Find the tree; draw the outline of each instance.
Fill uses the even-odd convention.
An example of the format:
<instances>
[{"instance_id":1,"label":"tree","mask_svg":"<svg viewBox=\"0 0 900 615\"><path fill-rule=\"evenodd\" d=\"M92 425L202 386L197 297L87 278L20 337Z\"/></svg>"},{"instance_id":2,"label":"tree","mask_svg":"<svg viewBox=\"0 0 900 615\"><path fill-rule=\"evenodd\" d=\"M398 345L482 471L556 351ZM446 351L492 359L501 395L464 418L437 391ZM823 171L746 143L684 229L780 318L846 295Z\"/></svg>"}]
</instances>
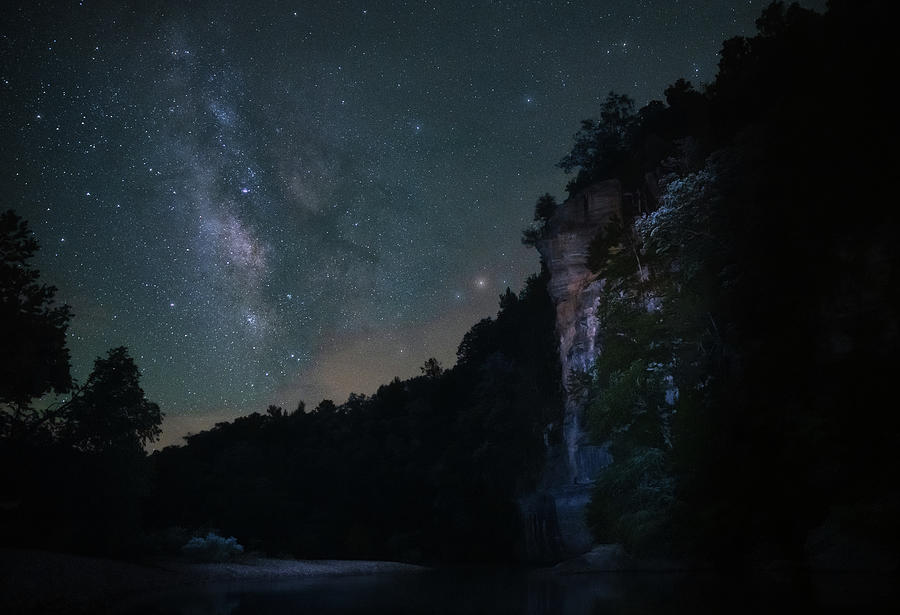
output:
<instances>
[{"instance_id":1,"label":"tree","mask_svg":"<svg viewBox=\"0 0 900 615\"><path fill-rule=\"evenodd\" d=\"M574 137L575 141L572 150L556 165L568 173L577 170L577 177L566 186L570 195L594 181L618 176L629 153L629 147L632 134L638 123L638 119L634 111L634 101L626 95L620 95L610 91L601 108L600 120L587 119L582 121L582 127Z\"/></svg>"},{"instance_id":2,"label":"tree","mask_svg":"<svg viewBox=\"0 0 900 615\"><path fill-rule=\"evenodd\" d=\"M518 301L518 297L508 286L504 293L500 295L499 305L500 307L500 311L506 311L514 308Z\"/></svg>"},{"instance_id":3,"label":"tree","mask_svg":"<svg viewBox=\"0 0 900 615\"><path fill-rule=\"evenodd\" d=\"M12 407L16 415L26 411L31 400L52 391L58 394L68 391L72 384L70 373L69 352L66 346L66 332L71 315L69 306L54 304L56 288L39 282L40 273L29 262L39 247L26 222L9 209L0 216L0 337L3 341L4 352L0 354L0 405Z\"/></svg>"},{"instance_id":4,"label":"tree","mask_svg":"<svg viewBox=\"0 0 900 615\"><path fill-rule=\"evenodd\" d=\"M548 221L554 214L558 206L554 196L546 193L540 197L539 197L535 206L534 219L536 221Z\"/></svg>"},{"instance_id":5,"label":"tree","mask_svg":"<svg viewBox=\"0 0 900 615\"><path fill-rule=\"evenodd\" d=\"M442 367L437 359L432 357L425 361L424 365L419 368L425 377L432 378L436 378L440 376L443 371Z\"/></svg>"},{"instance_id":6,"label":"tree","mask_svg":"<svg viewBox=\"0 0 900 615\"><path fill-rule=\"evenodd\" d=\"M107 358L96 358L93 370L86 383L62 409L64 421L60 428L62 440L78 450L96 452L125 449L139 449L158 438L163 415L156 403L147 400L141 387L139 370L125 347L109 349Z\"/></svg>"},{"instance_id":7,"label":"tree","mask_svg":"<svg viewBox=\"0 0 900 615\"><path fill-rule=\"evenodd\" d=\"M329 399L324 399L320 401L320 402L312 412L323 415L334 415L337 411L337 407L333 400Z\"/></svg>"},{"instance_id":8,"label":"tree","mask_svg":"<svg viewBox=\"0 0 900 615\"><path fill-rule=\"evenodd\" d=\"M533 246L543 237L547 223L559 207L554 197L548 193L545 194L539 197L535 205L533 220L530 226L523 230L521 241L525 246Z\"/></svg>"}]
</instances>

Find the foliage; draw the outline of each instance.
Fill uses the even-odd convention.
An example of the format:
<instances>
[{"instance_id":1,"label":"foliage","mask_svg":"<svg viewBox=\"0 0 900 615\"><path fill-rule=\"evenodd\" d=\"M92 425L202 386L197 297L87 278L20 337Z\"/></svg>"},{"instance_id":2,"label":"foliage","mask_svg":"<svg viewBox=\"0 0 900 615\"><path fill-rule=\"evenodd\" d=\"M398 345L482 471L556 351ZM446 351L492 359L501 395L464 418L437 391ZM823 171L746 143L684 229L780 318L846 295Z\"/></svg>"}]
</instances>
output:
<instances>
[{"instance_id":1,"label":"foliage","mask_svg":"<svg viewBox=\"0 0 900 615\"><path fill-rule=\"evenodd\" d=\"M547 193L538 198L538 200L535 206L534 219L536 221L547 221L553 216L558 206L555 197Z\"/></svg>"},{"instance_id":2,"label":"foliage","mask_svg":"<svg viewBox=\"0 0 900 615\"><path fill-rule=\"evenodd\" d=\"M519 295L508 290L501 296L498 316L478 322L460 342L457 365L443 370L436 361L427 362L420 377L385 384L371 397L354 395L340 406L326 399L311 412L253 414L188 437L185 447L170 447L152 456L155 472L153 497L147 502L146 515L152 527L220 527L250 548L302 557L382 558L421 561L492 561L509 559L519 538L517 496L532 487L544 463L546 425L559 422L561 395L553 310L544 275L532 277Z\"/></svg>"},{"instance_id":3,"label":"foliage","mask_svg":"<svg viewBox=\"0 0 900 615\"><path fill-rule=\"evenodd\" d=\"M3 544L119 555L135 553L141 543L140 504L148 489L149 470L142 446L157 437L162 416L157 405L146 400L139 384L139 372L124 348L112 349L106 359L98 359L84 387L74 385L69 374L69 355L65 344L70 308L53 304L55 288L39 282L39 273L28 264L38 247L25 222L10 211L0 216L0 311L0 327L11 346L3 357L0 405L0 464L9 469L0 480L3 506L0 510L0 540ZM63 393L72 390L71 397L38 409L32 405L33 398L50 392Z\"/></svg>"},{"instance_id":4,"label":"foliage","mask_svg":"<svg viewBox=\"0 0 900 615\"><path fill-rule=\"evenodd\" d=\"M225 538L211 531L205 537L197 536L193 537L181 547L181 552L187 557L197 561L206 562L223 562L232 560L239 555L243 554L244 549L234 537Z\"/></svg>"},{"instance_id":5,"label":"foliage","mask_svg":"<svg viewBox=\"0 0 900 615\"><path fill-rule=\"evenodd\" d=\"M439 377L443 371L443 369L439 361L435 358L431 356L420 369L423 376L434 378Z\"/></svg>"},{"instance_id":6,"label":"foliage","mask_svg":"<svg viewBox=\"0 0 900 615\"><path fill-rule=\"evenodd\" d=\"M686 266L685 259L694 256L684 273L690 279L701 265L695 255L706 254L715 249L706 243L715 241L711 234L712 214L722 206L721 197L717 192L718 181L721 171L717 166L718 157L713 157L704 168L695 173L670 177L662 196L659 208L635 220L635 226L648 253L661 257L677 253L682 267Z\"/></svg>"},{"instance_id":7,"label":"foliage","mask_svg":"<svg viewBox=\"0 0 900 615\"><path fill-rule=\"evenodd\" d=\"M575 135L573 148L557 165L567 173L577 170L577 176L566 189L573 195L579 189L595 181L618 176L627 155L637 120L634 111L634 101L626 95L619 94L610 91L601 107L599 120L587 119L582 121L581 129Z\"/></svg>"},{"instance_id":8,"label":"foliage","mask_svg":"<svg viewBox=\"0 0 900 615\"><path fill-rule=\"evenodd\" d=\"M878 510L900 512L899 474L886 457L900 434L898 419L880 400L889 398L890 360L898 352L896 276L898 217L889 200L884 165L892 149L875 119L889 113L885 98L873 89L878 77L835 92L833 77L854 66L871 66L888 3L834 1L825 16L775 1L761 15L757 36L725 41L717 79L700 94L681 81L665 91L669 107L651 103L639 112L623 181L662 174L656 209L627 222L648 275L641 280L612 276L622 252L598 261L609 285L599 307L602 350L591 377L589 417L599 439L610 439L615 463L598 478L589 521L600 539L623 541L635 552L675 552L704 560L757 564L765 558L804 560L817 527L840 525L844 535L875 537L896 553L900 538ZM861 99L875 107L849 123L836 120ZM655 134L661 146L648 158ZM845 213L865 203L865 212Z\"/></svg>"},{"instance_id":9,"label":"foliage","mask_svg":"<svg viewBox=\"0 0 900 615\"><path fill-rule=\"evenodd\" d=\"M139 449L158 438L161 432L162 414L158 405L147 400L139 382L140 376L138 368L124 346L109 350L107 358L97 358L87 382L63 408L64 424L60 427L61 437L64 442L78 450L87 451L99 451L128 448Z\"/></svg>"},{"instance_id":10,"label":"foliage","mask_svg":"<svg viewBox=\"0 0 900 615\"><path fill-rule=\"evenodd\" d=\"M643 193L645 198L651 198L646 185L647 174L665 170L683 173L696 170L702 164L704 157L715 148L713 117L709 100L705 93L697 92L689 81L680 79L665 90L666 105L659 101L652 101L635 113L633 101L625 95L610 92L600 110L600 120L584 120L580 131L575 135L572 150L557 164L567 173L576 173L566 188L570 196L596 181L613 178L619 178L628 194Z\"/></svg>"},{"instance_id":11,"label":"foliage","mask_svg":"<svg viewBox=\"0 0 900 615\"><path fill-rule=\"evenodd\" d=\"M39 282L39 272L30 262L39 246L25 222L10 209L0 215L0 336L3 340L4 351L0 356L0 406L11 406L17 415L28 412L30 400L52 391L59 394L68 391L72 384L69 369L69 352L66 346L66 333L71 314L69 306L54 304L56 288Z\"/></svg>"},{"instance_id":12,"label":"foliage","mask_svg":"<svg viewBox=\"0 0 900 615\"><path fill-rule=\"evenodd\" d=\"M157 437L162 416L157 405L145 399L139 385L138 370L124 348L116 348L104 359L98 358L85 386L78 389L69 401L41 415L40 429L30 429L0 440L0 461L9 467L14 460L22 470L9 476L3 485L3 492L17 503L0 521L0 536L5 543L113 555L132 555L143 548L141 504L149 489L149 466L143 445Z\"/></svg>"},{"instance_id":13,"label":"foliage","mask_svg":"<svg viewBox=\"0 0 900 615\"><path fill-rule=\"evenodd\" d=\"M675 502L675 485L668 453L661 448L637 446L630 450L628 455L615 461L615 469L602 472L595 484L593 495L587 510L588 523L597 535L606 538L612 537L626 545L630 552L640 555L666 553L671 553L671 534L672 512Z\"/></svg>"},{"instance_id":14,"label":"foliage","mask_svg":"<svg viewBox=\"0 0 900 615\"><path fill-rule=\"evenodd\" d=\"M555 197L546 192L536 201L532 225L523 230L521 239L523 244L527 246L533 246L544 236L548 222L556 211L558 207Z\"/></svg>"},{"instance_id":15,"label":"foliage","mask_svg":"<svg viewBox=\"0 0 900 615\"><path fill-rule=\"evenodd\" d=\"M622 249L623 235L623 231L621 221L617 219L613 219L603 228L591 242L588 247L587 266L594 272L599 272L608 264L608 260L610 256Z\"/></svg>"},{"instance_id":16,"label":"foliage","mask_svg":"<svg viewBox=\"0 0 900 615\"><path fill-rule=\"evenodd\" d=\"M598 340L601 348L590 373L588 389L587 421L595 440L608 442L615 463L601 471L597 478L588 512L588 524L600 542L621 542L633 553L659 553L670 548L669 532L675 501L675 480L671 459L671 438L670 423L673 409L667 398L667 380L671 378L673 347L667 341L668 331L657 307L660 288L653 285L655 278L640 280L643 276L632 269L632 273L608 278L599 302L597 313L602 323L602 334ZM607 271L626 270L620 262L632 263L631 251L620 251L611 255L605 265Z\"/></svg>"}]
</instances>

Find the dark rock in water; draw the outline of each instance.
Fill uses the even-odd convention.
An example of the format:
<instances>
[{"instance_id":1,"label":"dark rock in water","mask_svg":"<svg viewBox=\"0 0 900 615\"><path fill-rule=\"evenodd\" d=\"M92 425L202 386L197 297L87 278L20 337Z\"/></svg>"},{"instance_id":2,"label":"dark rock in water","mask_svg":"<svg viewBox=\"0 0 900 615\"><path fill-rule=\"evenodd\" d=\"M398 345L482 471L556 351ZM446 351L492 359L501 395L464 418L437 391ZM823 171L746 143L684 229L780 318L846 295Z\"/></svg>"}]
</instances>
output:
<instances>
[{"instance_id":1,"label":"dark rock in water","mask_svg":"<svg viewBox=\"0 0 900 615\"><path fill-rule=\"evenodd\" d=\"M523 499L520 503L520 508L523 520L525 539L525 549L529 560L540 562L552 562L557 560L563 551L562 538L556 504L553 498L545 493L537 493Z\"/></svg>"}]
</instances>

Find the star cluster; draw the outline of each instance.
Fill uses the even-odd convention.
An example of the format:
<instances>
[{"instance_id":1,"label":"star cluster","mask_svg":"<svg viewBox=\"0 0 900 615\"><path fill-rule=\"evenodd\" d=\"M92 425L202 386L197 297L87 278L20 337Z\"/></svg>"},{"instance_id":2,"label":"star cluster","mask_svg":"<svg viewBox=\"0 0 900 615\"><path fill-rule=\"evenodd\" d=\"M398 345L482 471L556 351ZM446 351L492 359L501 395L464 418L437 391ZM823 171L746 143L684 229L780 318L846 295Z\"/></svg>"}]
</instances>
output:
<instances>
[{"instance_id":1,"label":"star cluster","mask_svg":"<svg viewBox=\"0 0 900 615\"><path fill-rule=\"evenodd\" d=\"M2 16L0 82L4 204L28 219L42 246L38 267L75 311L69 337L75 378L85 379L94 358L112 346L127 345L142 369L144 390L166 410L170 442L186 430L277 403L292 409L301 398L314 405L322 396L342 400L351 390L366 393L396 375L411 376L430 355L452 365L456 344L471 324L496 311L497 295L538 269L536 254L519 245L519 230L529 222L536 197L548 190L561 198L566 178L552 165L564 155L581 118L592 115L610 89L631 95L640 107L682 75L698 84L713 78L722 39L752 32L763 1L405 2L287 2L115 3L111 2L20 3Z\"/></svg>"}]
</instances>

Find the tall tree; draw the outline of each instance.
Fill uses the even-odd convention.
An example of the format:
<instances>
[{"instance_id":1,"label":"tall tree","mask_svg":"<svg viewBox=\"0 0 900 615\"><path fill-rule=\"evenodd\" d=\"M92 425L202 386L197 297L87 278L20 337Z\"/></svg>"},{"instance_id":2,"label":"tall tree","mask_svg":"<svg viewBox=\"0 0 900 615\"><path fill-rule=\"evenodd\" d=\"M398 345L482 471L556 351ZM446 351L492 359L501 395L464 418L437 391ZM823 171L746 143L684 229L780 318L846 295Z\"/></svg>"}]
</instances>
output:
<instances>
[{"instance_id":1,"label":"tall tree","mask_svg":"<svg viewBox=\"0 0 900 615\"><path fill-rule=\"evenodd\" d=\"M443 371L443 369L439 361L436 358L432 357L425 361L424 365L420 369L422 375L429 378L436 378L440 376Z\"/></svg>"},{"instance_id":2,"label":"tall tree","mask_svg":"<svg viewBox=\"0 0 900 615\"><path fill-rule=\"evenodd\" d=\"M602 106L599 120L589 119L582 121L582 127L574 137L575 142L572 149L557 165L567 173L577 170L577 176L567 185L567 191L571 195L594 181L618 176L629 152L629 147L633 131L637 125L637 117L634 111L634 101L626 95L620 95L610 91Z\"/></svg>"},{"instance_id":3,"label":"tall tree","mask_svg":"<svg viewBox=\"0 0 900 615\"><path fill-rule=\"evenodd\" d=\"M558 206L554 197L548 193L544 193L538 200L535 206L534 221L547 221L553 216Z\"/></svg>"},{"instance_id":4,"label":"tall tree","mask_svg":"<svg viewBox=\"0 0 900 615\"><path fill-rule=\"evenodd\" d=\"M80 450L97 452L113 450L139 448L159 438L163 414L156 403L147 400L141 387L139 370L124 346L109 350L106 358L96 358L93 370L86 383L64 408L64 422L61 428L63 441Z\"/></svg>"},{"instance_id":5,"label":"tall tree","mask_svg":"<svg viewBox=\"0 0 900 615\"><path fill-rule=\"evenodd\" d=\"M0 215L0 338L3 350L0 354L0 407L4 406L18 415L26 411L31 400L49 392L64 393L71 388L69 352L66 346L66 333L71 314L69 306L55 304L56 288L39 282L40 273L30 262L39 247L26 222L13 211L9 210Z\"/></svg>"}]
</instances>

